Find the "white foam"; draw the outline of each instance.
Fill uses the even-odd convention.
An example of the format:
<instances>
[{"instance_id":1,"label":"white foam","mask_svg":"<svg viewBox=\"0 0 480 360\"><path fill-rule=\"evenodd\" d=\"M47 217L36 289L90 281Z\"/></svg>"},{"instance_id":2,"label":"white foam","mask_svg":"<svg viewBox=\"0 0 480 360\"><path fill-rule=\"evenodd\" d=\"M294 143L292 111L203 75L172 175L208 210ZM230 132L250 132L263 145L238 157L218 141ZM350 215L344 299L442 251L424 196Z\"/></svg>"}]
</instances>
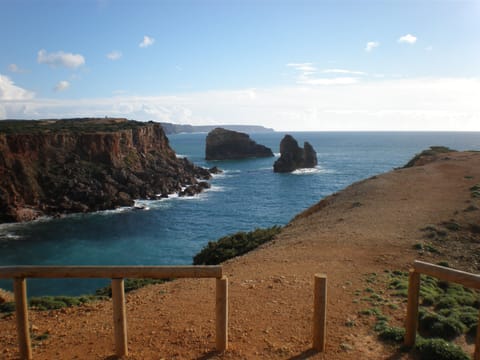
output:
<instances>
[{"instance_id":1,"label":"white foam","mask_svg":"<svg viewBox=\"0 0 480 360\"><path fill-rule=\"evenodd\" d=\"M205 190L205 191L210 192L224 192L226 191L226 187L220 186L212 185L210 188Z\"/></svg>"},{"instance_id":2,"label":"white foam","mask_svg":"<svg viewBox=\"0 0 480 360\"><path fill-rule=\"evenodd\" d=\"M281 155L281 153L274 153L275 158L276 157L280 157Z\"/></svg>"},{"instance_id":3,"label":"white foam","mask_svg":"<svg viewBox=\"0 0 480 360\"><path fill-rule=\"evenodd\" d=\"M298 169L293 171L292 174L297 175L307 175L323 173L323 174L328 173L333 173L333 171L331 170L325 169L320 166L318 166L314 168L304 168Z\"/></svg>"}]
</instances>

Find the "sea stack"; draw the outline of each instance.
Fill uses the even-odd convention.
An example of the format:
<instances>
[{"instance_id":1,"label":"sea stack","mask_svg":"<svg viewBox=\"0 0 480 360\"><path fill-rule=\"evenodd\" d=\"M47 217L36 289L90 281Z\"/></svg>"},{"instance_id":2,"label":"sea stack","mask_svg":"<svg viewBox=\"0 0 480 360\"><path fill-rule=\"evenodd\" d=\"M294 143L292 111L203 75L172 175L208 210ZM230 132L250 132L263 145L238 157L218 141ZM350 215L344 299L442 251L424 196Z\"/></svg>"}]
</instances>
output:
<instances>
[{"instance_id":1,"label":"sea stack","mask_svg":"<svg viewBox=\"0 0 480 360\"><path fill-rule=\"evenodd\" d=\"M313 168L318 164L317 159L316 152L312 146L312 145L307 142L304 143L304 148L300 148L296 140L290 135L285 135L280 144L280 150L281 156L274 164L274 172L291 172L297 169L304 168Z\"/></svg>"},{"instance_id":2,"label":"sea stack","mask_svg":"<svg viewBox=\"0 0 480 360\"><path fill-rule=\"evenodd\" d=\"M265 157L274 157L273 152L268 147L258 144L250 138L248 134L225 129L223 128L216 128L209 132L206 139L206 145L205 156L206 160L222 160L239 159Z\"/></svg>"}]
</instances>

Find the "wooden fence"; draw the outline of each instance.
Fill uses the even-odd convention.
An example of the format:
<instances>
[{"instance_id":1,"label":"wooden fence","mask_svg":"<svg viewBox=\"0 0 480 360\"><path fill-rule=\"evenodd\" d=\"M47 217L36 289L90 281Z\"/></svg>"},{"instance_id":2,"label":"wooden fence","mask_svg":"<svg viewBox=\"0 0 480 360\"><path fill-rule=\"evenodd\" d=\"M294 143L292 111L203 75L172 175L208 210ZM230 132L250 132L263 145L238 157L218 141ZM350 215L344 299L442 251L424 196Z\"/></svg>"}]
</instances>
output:
<instances>
[{"instance_id":1,"label":"wooden fence","mask_svg":"<svg viewBox=\"0 0 480 360\"><path fill-rule=\"evenodd\" d=\"M20 355L22 359L32 359L32 352L29 328L26 279L31 278L111 278L115 347L115 354L119 357L128 355L127 338L127 329L124 288L124 278L147 278L160 279L183 278L216 278L216 350L221 351L227 350L228 338L228 282L226 277L222 275L222 266L216 266L84 266L17 266L13 267L0 267L0 278L11 278L14 282L14 291L16 308L17 328Z\"/></svg>"},{"instance_id":2,"label":"wooden fence","mask_svg":"<svg viewBox=\"0 0 480 360\"><path fill-rule=\"evenodd\" d=\"M418 327L418 312L420 285L420 275L423 274L438 278L444 281L454 282L473 289L480 290L480 275L470 273L436 265L420 261L414 261L413 269L409 273L408 301L405 327L406 331L404 340L404 344L408 347L412 347L415 343L417 327ZM478 326L477 324L477 329L475 345L474 360L480 360L480 317Z\"/></svg>"}]
</instances>

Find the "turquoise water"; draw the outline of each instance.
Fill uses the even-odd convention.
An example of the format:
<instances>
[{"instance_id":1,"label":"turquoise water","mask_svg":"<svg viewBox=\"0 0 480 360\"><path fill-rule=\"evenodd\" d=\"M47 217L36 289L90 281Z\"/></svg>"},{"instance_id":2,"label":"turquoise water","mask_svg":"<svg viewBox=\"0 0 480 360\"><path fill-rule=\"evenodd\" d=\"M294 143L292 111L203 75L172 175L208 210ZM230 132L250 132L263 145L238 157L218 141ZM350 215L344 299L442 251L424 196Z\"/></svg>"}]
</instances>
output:
<instances>
[{"instance_id":1,"label":"turquoise water","mask_svg":"<svg viewBox=\"0 0 480 360\"><path fill-rule=\"evenodd\" d=\"M308 140L317 152L319 165L316 169L289 174L274 174L272 168L275 158L206 162L204 158L205 134L181 134L169 136L171 144L179 156L186 156L198 165L208 167L217 166L225 172L213 178L211 190L192 198L173 198L147 203L149 210L134 211L127 209L69 216L61 219L46 219L27 224L0 225L0 265L150 265L191 264L192 258L207 242L237 231L285 224L301 211L316 203L322 198L345 187L354 182L403 165L415 154L432 145L443 145L460 150L480 150L480 133L337 133L304 132L291 134L302 144ZM106 280L83 280L64 279L60 280L28 280L28 295L80 294L90 293L107 282ZM276 154L284 133L259 133L250 135L255 141L270 147ZM0 287L11 288L11 281L0 281Z\"/></svg>"}]
</instances>

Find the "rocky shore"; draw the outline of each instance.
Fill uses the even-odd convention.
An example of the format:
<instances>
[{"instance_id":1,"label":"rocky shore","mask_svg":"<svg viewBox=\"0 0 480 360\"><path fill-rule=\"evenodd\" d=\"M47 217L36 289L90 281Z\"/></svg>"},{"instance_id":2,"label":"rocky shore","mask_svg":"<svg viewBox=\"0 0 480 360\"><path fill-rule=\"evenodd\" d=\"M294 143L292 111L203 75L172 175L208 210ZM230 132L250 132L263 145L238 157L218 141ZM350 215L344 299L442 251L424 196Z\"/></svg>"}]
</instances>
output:
<instances>
[{"instance_id":1,"label":"rocky shore","mask_svg":"<svg viewBox=\"0 0 480 360\"><path fill-rule=\"evenodd\" d=\"M154 122L147 123L118 119L86 119L31 121L0 121L0 222L27 221L46 215L53 216L76 212L86 212L110 209L122 206L132 206L135 199L158 199L177 192L182 196L192 196L210 186L206 182L211 176L209 171L195 165L186 158L177 158L161 126Z\"/></svg>"}]
</instances>

